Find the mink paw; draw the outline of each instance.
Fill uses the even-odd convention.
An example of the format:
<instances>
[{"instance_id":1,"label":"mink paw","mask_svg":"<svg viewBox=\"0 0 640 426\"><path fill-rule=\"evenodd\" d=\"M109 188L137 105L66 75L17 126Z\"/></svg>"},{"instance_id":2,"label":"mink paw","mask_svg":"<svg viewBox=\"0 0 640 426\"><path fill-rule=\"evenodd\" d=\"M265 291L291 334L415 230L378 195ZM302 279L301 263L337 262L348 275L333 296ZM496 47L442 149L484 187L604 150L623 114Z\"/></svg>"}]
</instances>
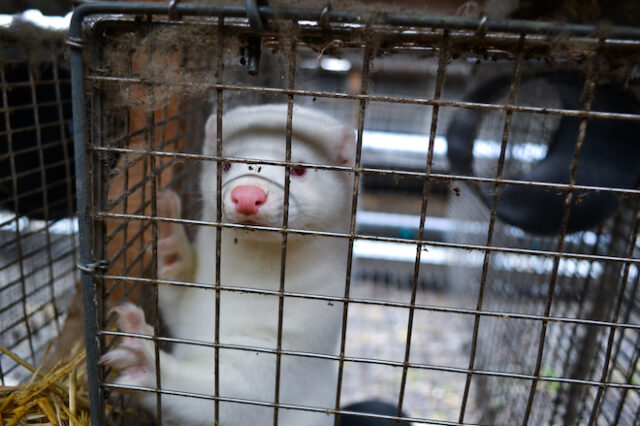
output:
<instances>
[{"instance_id":1,"label":"mink paw","mask_svg":"<svg viewBox=\"0 0 640 426\"><path fill-rule=\"evenodd\" d=\"M153 341L147 339L134 337L123 337L115 348L103 355L100 360L101 364L108 365L121 371L116 381L117 384L138 386L155 387L156 383L155 376L155 353ZM144 312L137 306L130 303L126 303L112 308L118 315L117 321L120 331L129 333L153 335L153 328L145 322Z\"/></svg>"},{"instance_id":2,"label":"mink paw","mask_svg":"<svg viewBox=\"0 0 640 426\"><path fill-rule=\"evenodd\" d=\"M173 280L181 280L188 281L194 269L194 253L182 224L177 223L158 221L158 241L157 245L158 255L158 277L162 279ZM174 218L180 218L181 212L181 204L180 199L174 191L170 190L163 190L158 193L156 203L158 216Z\"/></svg>"}]
</instances>

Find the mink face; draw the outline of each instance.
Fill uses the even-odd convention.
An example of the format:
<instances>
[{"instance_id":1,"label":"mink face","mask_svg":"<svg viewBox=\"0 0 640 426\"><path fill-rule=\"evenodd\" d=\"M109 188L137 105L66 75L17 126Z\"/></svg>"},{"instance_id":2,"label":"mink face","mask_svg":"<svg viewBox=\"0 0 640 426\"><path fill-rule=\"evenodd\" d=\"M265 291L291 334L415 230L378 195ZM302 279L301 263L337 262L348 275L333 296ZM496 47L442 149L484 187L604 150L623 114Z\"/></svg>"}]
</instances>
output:
<instances>
[{"instance_id":1,"label":"mink face","mask_svg":"<svg viewBox=\"0 0 640 426\"><path fill-rule=\"evenodd\" d=\"M315 120L311 119L309 110L294 110L291 143L291 162L308 164L312 167L297 165L290 166L288 200L285 200L285 165L259 164L260 161L273 162L284 162L286 158L286 105L268 106L275 110L273 119L280 121L281 126L277 128L265 128L255 123L244 129L231 128L228 135L223 135L223 155L232 160L222 163L222 218L224 222L282 228L286 203L288 207L287 227L294 229L344 232L345 216L349 211L352 176L349 172L318 169L312 165L344 165L350 161L345 158L345 144L353 151L353 131L328 117L315 113ZM202 174L201 188L206 208L205 220L215 221L216 211L217 163L208 161ZM208 125L205 153L214 154L217 137L215 126ZM310 143L309 133L315 131L320 142ZM256 164L241 161L255 160ZM280 238L278 234L273 234L276 239ZM249 238L258 238L258 234ZM234 125L240 127L240 122Z\"/></svg>"},{"instance_id":2,"label":"mink face","mask_svg":"<svg viewBox=\"0 0 640 426\"><path fill-rule=\"evenodd\" d=\"M223 167L222 180L222 215L225 222L273 227L282 227L285 207L285 166L237 163L228 163ZM320 170L309 167L297 166L291 168L289 178L288 213L287 223L289 228L322 231L335 230L336 222L340 220L349 201L348 194L350 189L343 172ZM239 142L225 155L237 158L253 158L259 161L283 161L279 151L265 149L264 145L271 144L277 147L280 141L263 141L263 146L258 150L250 144ZM214 165L201 183L207 209L215 214L215 203L216 173ZM295 148L291 162L311 164L322 164L324 160L320 154L303 145ZM260 154L260 158L256 158L256 153Z\"/></svg>"}]
</instances>

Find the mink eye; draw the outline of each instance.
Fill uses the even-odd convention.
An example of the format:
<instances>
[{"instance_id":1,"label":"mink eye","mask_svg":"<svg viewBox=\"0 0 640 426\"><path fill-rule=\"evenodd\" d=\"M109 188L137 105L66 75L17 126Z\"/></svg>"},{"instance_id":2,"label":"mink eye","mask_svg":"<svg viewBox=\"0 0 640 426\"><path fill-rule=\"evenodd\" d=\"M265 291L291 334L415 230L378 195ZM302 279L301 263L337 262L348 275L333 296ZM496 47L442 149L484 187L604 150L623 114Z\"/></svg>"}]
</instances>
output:
<instances>
[{"instance_id":1,"label":"mink eye","mask_svg":"<svg viewBox=\"0 0 640 426\"><path fill-rule=\"evenodd\" d=\"M297 166L291 168L290 173L293 176L299 177L304 175L306 173L306 169L305 167Z\"/></svg>"},{"instance_id":2,"label":"mink eye","mask_svg":"<svg viewBox=\"0 0 640 426\"><path fill-rule=\"evenodd\" d=\"M222 168L223 172L228 172L230 169L232 165L230 162L226 161L222 163Z\"/></svg>"}]
</instances>

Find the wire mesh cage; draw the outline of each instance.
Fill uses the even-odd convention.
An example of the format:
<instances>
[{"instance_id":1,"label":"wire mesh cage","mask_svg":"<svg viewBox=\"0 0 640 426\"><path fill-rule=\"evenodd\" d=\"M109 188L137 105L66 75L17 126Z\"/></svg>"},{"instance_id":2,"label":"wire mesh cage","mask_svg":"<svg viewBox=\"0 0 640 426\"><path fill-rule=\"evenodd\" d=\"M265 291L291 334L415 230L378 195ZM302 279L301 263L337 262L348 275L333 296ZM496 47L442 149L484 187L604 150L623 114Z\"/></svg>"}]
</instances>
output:
<instances>
[{"instance_id":1,"label":"wire mesh cage","mask_svg":"<svg viewBox=\"0 0 640 426\"><path fill-rule=\"evenodd\" d=\"M487 21L333 11L260 8L254 15L236 7L153 4L104 4L80 6L71 29L76 141L78 183L88 361L93 423L126 422L124 407L138 403L149 410L148 421L214 424L346 424L355 417L425 424L634 424L638 417L638 290L638 112L636 99L621 87L631 85L640 47L638 30L615 27L599 34L594 27L506 21ZM277 219L253 219L267 199L262 189L227 190L238 169L253 175L278 170L280 194ZM321 205L299 204L299 177L325 176ZM260 141L278 140L277 156L255 142L256 155L234 148L234 140L267 128ZM310 144L326 135L324 156L299 156L301 141ZM314 208L331 221L296 221L303 209ZM335 132L336 119L353 128L352 145L335 145L351 137ZM182 262L196 269L195 276L172 275L171 269ZM166 237L181 238L180 253L166 254ZM297 345L296 334L328 344ZM294 262L301 262L308 273L303 287ZM309 135L301 127L320 125L325 130ZM229 324L240 324L241 332L229 332ZM176 312L183 297L192 301ZM330 269L314 269L329 259ZM341 193L344 204L332 204Z\"/></svg>"},{"instance_id":2,"label":"wire mesh cage","mask_svg":"<svg viewBox=\"0 0 640 426\"><path fill-rule=\"evenodd\" d=\"M624 263L615 265L588 258L563 258L555 265L551 259L520 253L496 253L485 266L478 260L475 267L453 271L450 277L462 287L480 278L486 282L482 303L486 310L515 312L526 315L548 315L559 319L558 323L548 323L544 345L544 351L540 353L540 326L533 321L517 319L483 318L479 325L476 367L489 371L501 369L514 374L525 374L532 369L539 369L540 374L549 378L566 377L578 380L570 383L542 382L532 400L529 383L503 380L488 376L479 380L478 386L494 398L487 408L488 418L492 423L510 423L530 410L535 424L581 424L593 419L602 424L634 424L636 402L629 404L625 390L606 389L597 416L592 408L599 389L588 385L602 379L604 373L609 381L622 371L634 375L637 343L630 341L626 331L620 331L615 340L617 355L607 354L609 333L601 327L591 325L590 321L609 321L613 318L630 318L638 297L636 290L637 276L632 265L626 273ZM638 249L635 236L637 201L633 198L621 200L614 213L600 219L597 226L568 233L561 241L563 251L578 254L636 259ZM466 184L461 190L461 195L448 204L448 216L477 226L461 227L449 235L447 240L480 246L485 240L492 209ZM509 154L514 158L508 167L505 161L505 175L519 171L517 156L525 163L538 155L533 148L517 150L519 141L522 146L534 141L539 143L553 139L561 125L557 116L551 124L547 116L512 123ZM496 220L492 232L492 241L496 246L551 251L557 250L559 242L557 235L546 235ZM544 81L535 81L535 91L527 81L519 92L533 105L558 107L563 105L557 98L558 92L545 90L545 85L554 83L548 76ZM504 120L488 112L479 126L477 143L499 140L504 128ZM488 151L474 158L479 176L485 174L493 161L482 159L493 155ZM507 345L502 351L494 350L500 341ZM553 284L552 303L548 297ZM479 233L477 224L485 224ZM499 91L493 96L500 97Z\"/></svg>"},{"instance_id":3,"label":"wire mesh cage","mask_svg":"<svg viewBox=\"0 0 640 426\"><path fill-rule=\"evenodd\" d=\"M37 366L50 340L60 333L71 295L76 287L77 226L71 218L75 213L75 191L72 129L70 68L63 54L67 32L41 28L28 22L15 22L0 29L0 142L0 345ZM0 360L0 381L3 386L11 386L23 381L27 373L15 362L2 354Z\"/></svg>"}]
</instances>

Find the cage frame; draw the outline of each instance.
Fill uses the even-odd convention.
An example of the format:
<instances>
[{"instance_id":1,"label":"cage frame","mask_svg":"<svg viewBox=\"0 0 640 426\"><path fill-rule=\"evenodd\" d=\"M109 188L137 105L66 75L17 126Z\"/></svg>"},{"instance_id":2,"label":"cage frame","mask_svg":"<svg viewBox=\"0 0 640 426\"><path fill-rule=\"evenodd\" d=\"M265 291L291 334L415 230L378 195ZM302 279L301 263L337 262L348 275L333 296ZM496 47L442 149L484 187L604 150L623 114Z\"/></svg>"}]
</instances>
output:
<instances>
[{"instance_id":1,"label":"cage frame","mask_svg":"<svg viewBox=\"0 0 640 426\"><path fill-rule=\"evenodd\" d=\"M92 424L102 425L102 397L99 389L97 328L95 304L97 296L93 284L94 276L104 265L102 260L94 258L92 250L87 157L88 132L86 127L84 66L82 54L84 45L83 28L86 19L99 14L120 14L140 16L157 15L171 17L195 16L244 18L248 16L248 8L237 6L211 6L174 3L137 3L96 2L82 4L76 8L71 22L68 44L71 48L71 72L79 230L79 244L86 347ZM636 50L640 42L640 28L612 27L604 34L597 26L577 24L564 25L542 22L389 14L381 18L377 14L295 9L275 9L261 5L258 12L266 19L276 16L287 19L362 24L375 20L390 25L439 29L444 31L469 30L479 35L489 32L520 33L521 37L506 39L505 43L524 43L524 35L549 35L567 33L599 41L591 43ZM481 305L481 296L476 310L416 305L415 300L415 283L420 265L419 260L422 244L477 250L485 253L484 269L488 264L488 254L497 252L548 256L554 259L555 278L560 259L599 260L625 264L625 275L631 265L640 266L640 260L628 257L567 253L562 251L562 238L558 238L558 248L547 251L491 246L490 238L486 244L477 246L424 240L420 237L413 240L357 235L358 238L391 242L414 243L417 249L411 304L352 299L348 293L349 284L347 279L345 297L313 297L321 300L343 302L345 311L351 302L408 308L412 314L417 309L474 315L476 322L482 316L515 318L534 321L582 324L607 327L612 331L622 329L640 330L640 325L622 324L618 322L557 317L551 316L549 311L553 290L549 291L548 308L543 315L524 314L486 311ZM358 101L363 105L369 101L391 101L433 106L434 120L430 131L429 158L432 159L438 107L455 107L505 111L509 117L515 112L549 113L579 117L583 123L592 118L613 118L627 120L640 120L639 116L607 112L558 110L516 106L511 99L508 105L492 105L440 100L438 88L433 99L423 100L366 94L344 94L295 89L291 86L283 89L253 88L244 89L284 94L289 97L288 118L288 152L290 152L290 129L293 95L330 97ZM355 167L321 166L290 162L290 156L283 162L264 162L264 164L291 167L300 165L323 170L353 170L356 176L366 172L424 178L426 192L429 179L448 179L467 182L534 186L571 192L583 190L592 191L602 190L623 195L639 196L640 190L575 185L575 161L572 183L562 184L524 182L512 179L488 178L431 173L429 159L426 172L400 172L392 170L368 169L357 162ZM545 340L542 336L535 374L516 374L473 370L473 356L469 368L423 366L427 368L466 374L469 382L472 375L504 376L532 380L532 391L527 408L525 424L530 413L536 383L549 381L599 387L598 396L605 386L639 390L640 387L606 382L606 367L601 381L545 377L540 374L540 362ZM151 219L155 228L159 219L167 222L235 228L243 225L222 224L218 207L218 221L214 224L193 220L150 217L144 215L105 213L101 217L140 219ZM221 136L218 136L218 152L216 157L193 154L138 151L127 148L109 148L111 152L140 153L161 157L165 155L194 160L221 161ZM352 244L355 237L355 214L352 214L350 234L288 230L282 235L289 233L308 234L349 238ZM282 287L279 292L243 290L261 294L279 295L281 305L285 296L311 298L308 296L285 291ZM408 362L410 338L407 338L406 359L401 363L388 362L403 368L403 383L409 367L421 367ZM216 83L207 88L218 90L244 90L240 87ZM343 355L346 326L342 325L342 352L337 358L341 367L348 358ZM160 281L152 278L112 277L153 284ZM424 195L420 219L420 231L424 229L426 214ZM515 94L519 72L517 64L510 93ZM358 133L360 151L363 120L360 116ZM283 231L278 228L254 226L253 229ZM496 199L495 194L490 227L495 219ZM322 410L332 414L346 413L337 407L333 410ZM217 276L215 291L225 290ZM506 125L501 154L509 136ZM113 331L112 335L145 337ZM357 203L357 189L354 185L354 211ZM443 67L438 68L438 80L444 75ZM155 335L153 341L172 340ZM277 423L278 402L276 398L274 414ZM459 422L464 425L464 403ZM423 419L410 419L420 423L434 423ZM598 395L591 421L597 411ZM232 160L240 163L249 161L238 158ZM565 208L564 227L569 211ZM288 353L280 348L273 353ZM406 420L398 415L391 420ZM361 106L360 115L364 114L365 107ZM218 241L217 263L220 258ZM215 401L221 400L216 392ZM278 318L282 321L282 308ZM218 111L219 125L222 116Z\"/></svg>"}]
</instances>

